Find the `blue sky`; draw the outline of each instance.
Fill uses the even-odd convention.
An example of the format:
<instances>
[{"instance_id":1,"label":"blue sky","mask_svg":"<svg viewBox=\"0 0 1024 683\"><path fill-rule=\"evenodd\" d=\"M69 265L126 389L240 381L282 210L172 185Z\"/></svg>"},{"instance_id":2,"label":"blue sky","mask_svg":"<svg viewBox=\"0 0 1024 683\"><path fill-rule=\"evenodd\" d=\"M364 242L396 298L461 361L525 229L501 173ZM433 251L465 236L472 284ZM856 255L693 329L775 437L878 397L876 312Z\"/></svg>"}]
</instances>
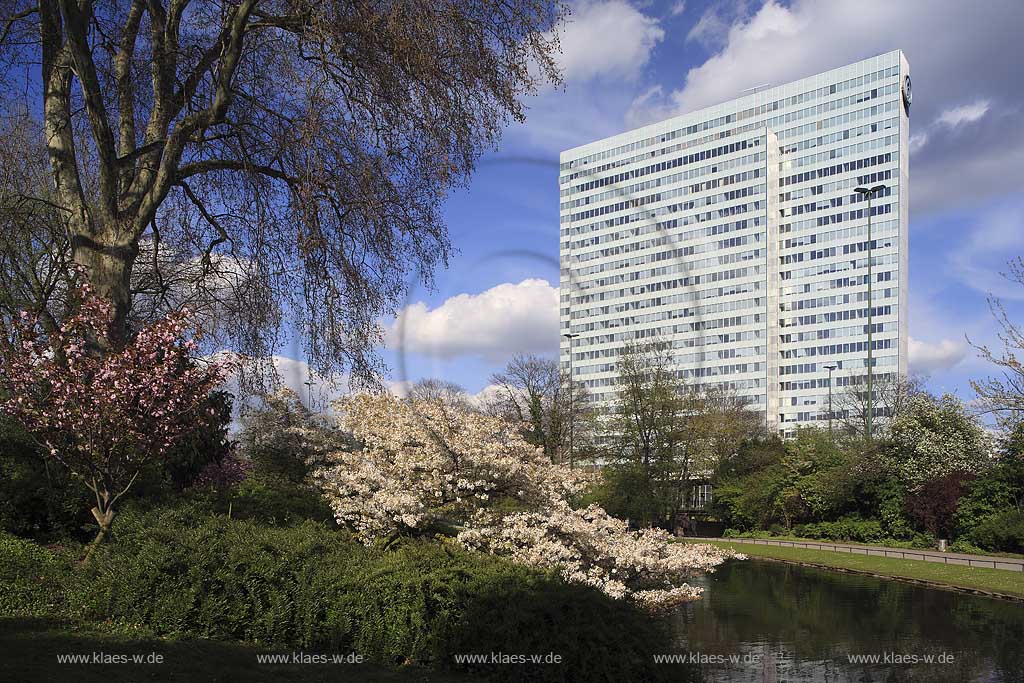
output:
<instances>
[{"instance_id":1,"label":"blue sky","mask_svg":"<svg viewBox=\"0 0 1024 683\"><path fill-rule=\"evenodd\" d=\"M1024 86L1017 70L1023 56L1024 6L1019 2L828 0L791 3L591 0L576 3L562 39L565 87L546 89L528 102L527 123L508 127L499 146L484 157L469 186L448 198L446 212L451 238L458 251L447 270L437 272L434 291L414 290L404 311L404 339L393 321L387 321L389 345L381 351L395 381L434 377L452 380L477 393L515 352L555 355L557 349L558 155L561 150L647 123L736 97L745 88L766 83L780 84L897 48L906 52L914 79L911 171L910 286L911 370L927 376L930 388L973 398L968 379L992 373L966 340L998 344L997 327L988 309L987 295L998 294L1016 318L1024 323L1024 287L1001 279L1008 258L1024 255Z\"/></svg>"}]
</instances>

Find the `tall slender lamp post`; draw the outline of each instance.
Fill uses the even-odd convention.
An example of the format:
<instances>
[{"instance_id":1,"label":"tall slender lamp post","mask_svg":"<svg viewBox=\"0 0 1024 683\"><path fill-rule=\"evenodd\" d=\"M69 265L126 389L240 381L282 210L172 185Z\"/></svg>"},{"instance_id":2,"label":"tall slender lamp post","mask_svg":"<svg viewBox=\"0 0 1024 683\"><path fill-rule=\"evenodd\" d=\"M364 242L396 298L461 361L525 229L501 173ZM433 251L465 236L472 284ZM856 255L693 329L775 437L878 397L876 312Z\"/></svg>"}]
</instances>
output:
<instances>
[{"instance_id":1,"label":"tall slender lamp post","mask_svg":"<svg viewBox=\"0 0 1024 683\"><path fill-rule=\"evenodd\" d=\"M569 416L570 426L570 445L569 460L570 468L574 467L574 425L575 421L574 408L574 393L573 360L573 340L579 334L569 333L564 333L563 336L569 340L569 392L570 412Z\"/></svg>"},{"instance_id":2,"label":"tall slender lamp post","mask_svg":"<svg viewBox=\"0 0 1024 683\"><path fill-rule=\"evenodd\" d=\"M823 367L828 370L828 428L830 435L833 433L833 414L832 391L832 373L838 366L834 363L826 364Z\"/></svg>"},{"instance_id":3,"label":"tall slender lamp post","mask_svg":"<svg viewBox=\"0 0 1024 683\"><path fill-rule=\"evenodd\" d=\"M871 187L861 186L855 188L855 192L865 196L867 200L867 278L868 282L867 317L867 403L866 428L866 438L870 443L872 436L873 408L873 381L872 326L872 247L871 224L871 200L873 195L886 189L886 184L878 184Z\"/></svg>"}]
</instances>

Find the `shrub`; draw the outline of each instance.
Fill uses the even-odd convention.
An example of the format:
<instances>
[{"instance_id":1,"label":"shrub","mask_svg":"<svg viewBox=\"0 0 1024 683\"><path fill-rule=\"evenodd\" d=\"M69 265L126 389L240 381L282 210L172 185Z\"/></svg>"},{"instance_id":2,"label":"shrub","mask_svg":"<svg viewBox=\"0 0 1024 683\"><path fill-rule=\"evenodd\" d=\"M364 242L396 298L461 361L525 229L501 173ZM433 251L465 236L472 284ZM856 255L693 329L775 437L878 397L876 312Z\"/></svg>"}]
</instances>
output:
<instances>
[{"instance_id":1,"label":"shrub","mask_svg":"<svg viewBox=\"0 0 1024 683\"><path fill-rule=\"evenodd\" d=\"M965 488L975 477L971 473L955 472L923 483L919 490L911 492L905 498L906 513L916 524L917 528L921 528L938 537L948 538L953 535L954 515L957 509L957 504Z\"/></svg>"},{"instance_id":2,"label":"shrub","mask_svg":"<svg viewBox=\"0 0 1024 683\"><path fill-rule=\"evenodd\" d=\"M321 494L302 485L270 480L259 477L250 477L241 482L230 494L231 513L233 518L257 520L278 526L287 526L310 520L322 522L332 527L336 526L333 512Z\"/></svg>"},{"instance_id":3,"label":"shrub","mask_svg":"<svg viewBox=\"0 0 1024 683\"><path fill-rule=\"evenodd\" d=\"M759 539L771 538L774 534L772 532L760 530L755 530L745 531L734 529L726 529L723 533L723 538L736 538Z\"/></svg>"},{"instance_id":4,"label":"shrub","mask_svg":"<svg viewBox=\"0 0 1024 683\"><path fill-rule=\"evenodd\" d=\"M902 487L896 479L889 479L880 484L875 494L878 502L878 512L883 529L889 537L896 539L906 539L913 536L914 532L906 515L905 495Z\"/></svg>"},{"instance_id":5,"label":"shrub","mask_svg":"<svg viewBox=\"0 0 1024 683\"><path fill-rule=\"evenodd\" d=\"M1024 511L1009 509L990 516L968 534L967 540L979 547L990 551L1024 553Z\"/></svg>"},{"instance_id":6,"label":"shrub","mask_svg":"<svg viewBox=\"0 0 1024 683\"><path fill-rule=\"evenodd\" d=\"M951 551L959 553L984 554L985 552L983 549L976 546L967 540L960 538L951 543L949 547Z\"/></svg>"},{"instance_id":7,"label":"shrub","mask_svg":"<svg viewBox=\"0 0 1024 683\"><path fill-rule=\"evenodd\" d=\"M0 587L0 615L9 616L44 615L53 612L60 603L69 568L63 558L29 541L0 532Z\"/></svg>"},{"instance_id":8,"label":"shrub","mask_svg":"<svg viewBox=\"0 0 1024 683\"><path fill-rule=\"evenodd\" d=\"M847 541L865 543L882 543L887 539L878 520L865 520L855 517L848 517L832 522L820 522L796 526L795 534L802 537L838 541Z\"/></svg>"},{"instance_id":9,"label":"shrub","mask_svg":"<svg viewBox=\"0 0 1024 683\"><path fill-rule=\"evenodd\" d=\"M113 527L114 542L101 547L76 583L70 600L77 615L145 626L158 633L356 652L382 663L414 662L455 669L454 653L522 652L562 654L563 665L540 667L528 675L539 680L645 680L661 675L651 656L663 641L654 621L627 603L614 600L593 589L564 583L551 574L509 564L502 560L437 542L405 540L388 553L353 541L346 534L309 521L289 528L271 528L252 522L209 516L201 505L144 512L124 511ZM522 667L481 667L474 672L521 678Z\"/></svg>"},{"instance_id":10,"label":"shrub","mask_svg":"<svg viewBox=\"0 0 1024 683\"><path fill-rule=\"evenodd\" d=\"M37 538L74 535L93 519L87 512L92 495L64 469L47 463L44 453L29 437L25 430L8 418L0 417L0 529L15 535Z\"/></svg>"}]
</instances>

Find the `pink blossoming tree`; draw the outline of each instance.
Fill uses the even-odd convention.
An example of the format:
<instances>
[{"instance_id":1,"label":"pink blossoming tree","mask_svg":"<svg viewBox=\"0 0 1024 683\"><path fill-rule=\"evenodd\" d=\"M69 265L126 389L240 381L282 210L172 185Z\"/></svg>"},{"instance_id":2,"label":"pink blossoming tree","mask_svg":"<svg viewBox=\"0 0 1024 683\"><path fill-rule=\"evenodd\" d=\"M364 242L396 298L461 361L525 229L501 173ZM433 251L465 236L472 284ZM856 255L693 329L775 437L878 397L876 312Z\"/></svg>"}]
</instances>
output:
<instances>
[{"instance_id":1,"label":"pink blossoming tree","mask_svg":"<svg viewBox=\"0 0 1024 683\"><path fill-rule=\"evenodd\" d=\"M199 363L194 358L196 343L187 336L190 329L187 311L178 312L142 328L121 347L99 354L93 341L106 335L112 316L110 305L95 296L87 284L78 291L78 307L55 329L44 331L38 319L24 312L0 345L0 411L22 424L45 449L48 456L64 466L95 494L96 505L91 511L100 528L93 547L105 536L115 515L115 505L147 466L167 456L183 438L217 416L208 399L210 392L220 384L228 367L225 362Z\"/></svg>"}]
</instances>

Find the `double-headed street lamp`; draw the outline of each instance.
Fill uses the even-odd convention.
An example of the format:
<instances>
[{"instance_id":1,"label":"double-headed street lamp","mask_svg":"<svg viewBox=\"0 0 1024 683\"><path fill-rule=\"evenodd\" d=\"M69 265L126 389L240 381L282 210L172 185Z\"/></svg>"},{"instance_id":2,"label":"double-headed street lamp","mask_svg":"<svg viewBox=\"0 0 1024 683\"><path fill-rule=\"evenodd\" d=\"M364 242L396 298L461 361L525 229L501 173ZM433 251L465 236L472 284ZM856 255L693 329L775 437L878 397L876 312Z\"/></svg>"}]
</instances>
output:
<instances>
[{"instance_id":1,"label":"double-headed street lamp","mask_svg":"<svg viewBox=\"0 0 1024 683\"><path fill-rule=\"evenodd\" d=\"M832 373L838 366L834 362L829 364L825 364L823 367L828 370L828 429L831 436L833 429L833 414L832 391Z\"/></svg>"},{"instance_id":2,"label":"double-headed street lamp","mask_svg":"<svg viewBox=\"0 0 1024 683\"><path fill-rule=\"evenodd\" d=\"M569 460L570 468L574 467L574 424L575 420L574 409L574 393L573 360L573 340L579 334L571 333L564 333L563 336L569 340L569 392L570 412L569 416L570 426L570 445Z\"/></svg>"},{"instance_id":3,"label":"double-headed street lamp","mask_svg":"<svg viewBox=\"0 0 1024 683\"><path fill-rule=\"evenodd\" d=\"M874 194L881 192L888 187L884 184L878 184L871 187L864 186L856 187L855 192L865 196L867 200L867 336L867 404L866 427L866 438L869 442L872 437L873 403L873 394L872 321L872 247L871 224L871 200Z\"/></svg>"}]
</instances>

